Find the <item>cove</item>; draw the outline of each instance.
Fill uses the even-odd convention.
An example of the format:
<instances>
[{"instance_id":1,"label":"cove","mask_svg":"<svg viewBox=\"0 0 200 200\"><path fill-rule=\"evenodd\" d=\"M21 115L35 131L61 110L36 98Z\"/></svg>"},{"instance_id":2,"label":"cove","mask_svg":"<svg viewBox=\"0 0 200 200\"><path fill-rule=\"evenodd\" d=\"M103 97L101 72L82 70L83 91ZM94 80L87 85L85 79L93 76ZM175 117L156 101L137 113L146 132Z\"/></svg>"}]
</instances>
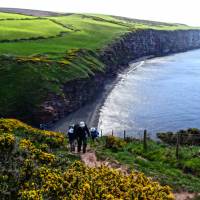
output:
<instances>
[{"instance_id":1,"label":"cove","mask_svg":"<svg viewBox=\"0 0 200 200\"><path fill-rule=\"evenodd\" d=\"M155 138L157 132L166 131L174 131L191 127L200 128L200 49L188 52L176 54L168 56L155 58L135 63L130 66L129 70L119 75L120 76L120 80L114 87L107 97L103 105L100 110L98 127L103 130L104 134L109 133L113 129L115 134L119 135L123 134L123 130L126 130L129 136L139 136L146 128L151 135L151 137Z\"/></svg>"}]
</instances>

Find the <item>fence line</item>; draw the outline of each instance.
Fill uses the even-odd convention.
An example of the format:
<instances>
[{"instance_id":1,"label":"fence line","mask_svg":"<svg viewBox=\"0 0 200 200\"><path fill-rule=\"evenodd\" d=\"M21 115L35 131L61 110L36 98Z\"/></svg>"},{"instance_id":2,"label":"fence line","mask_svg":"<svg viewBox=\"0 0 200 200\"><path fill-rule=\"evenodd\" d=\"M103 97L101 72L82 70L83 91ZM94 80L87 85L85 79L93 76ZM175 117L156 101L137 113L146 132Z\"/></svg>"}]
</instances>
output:
<instances>
[{"instance_id":1,"label":"fence line","mask_svg":"<svg viewBox=\"0 0 200 200\"><path fill-rule=\"evenodd\" d=\"M179 160L180 156L181 142L182 144L181 139L186 140L185 142L187 142L187 140L191 141L192 139L192 144L188 144L188 145L193 146L194 139L195 140L200 139L200 134L199 136L194 134L190 134L184 135L186 133L177 133L173 135L176 136L176 142L175 155L177 160ZM142 136L144 136L140 138L143 143L143 149L146 153L148 150L148 141L150 137L148 136L151 135L147 133L147 129L146 131L145 129ZM123 132L123 139L126 140L129 138L135 138L132 136L127 136L127 133L125 129ZM114 131L112 128L111 134L106 134L109 135L114 136ZM101 137L103 137L103 131L101 128ZM117 137L119 137L118 134Z\"/></svg>"}]
</instances>

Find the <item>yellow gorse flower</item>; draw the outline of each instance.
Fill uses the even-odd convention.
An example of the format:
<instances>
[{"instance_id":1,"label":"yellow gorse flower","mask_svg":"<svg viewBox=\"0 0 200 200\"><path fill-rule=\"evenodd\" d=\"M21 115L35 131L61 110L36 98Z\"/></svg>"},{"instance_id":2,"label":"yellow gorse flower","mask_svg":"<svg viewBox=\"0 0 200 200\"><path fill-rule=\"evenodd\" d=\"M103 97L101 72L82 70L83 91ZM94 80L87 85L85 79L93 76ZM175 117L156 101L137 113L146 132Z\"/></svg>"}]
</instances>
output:
<instances>
[{"instance_id":1,"label":"yellow gorse flower","mask_svg":"<svg viewBox=\"0 0 200 200\"><path fill-rule=\"evenodd\" d=\"M55 161L55 155L54 155L50 153L43 152L43 151L35 147L31 141L27 139L22 139L19 144L19 148L22 150L27 151L32 155L33 155L40 161L44 163L51 163Z\"/></svg>"},{"instance_id":2,"label":"yellow gorse flower","mask_svg":"<svg viewBox=\"0 0 200 200\"><path fill-rule=\"evenodd\" d=\"M142 199L147 200L174 200L174 197L171 191L171 188L167 186L162 186L157 183L146 177L143 173L133 172L129 175L126 175L121 172L120 171L103 166L96 168L92 168L86 167L82 162L76 162L66 170L63 174L61 171L44 167L37 169L32 180L26 183L26 187L20 190L20 195L21 199L26 199L29 192L34 191L34 188L37 195L35 199L39 197L46 199L65 199L63 198L74 200L96 200L100 199L111 200L138 200Z\"/></svg>"},{"instance_id":3,"label":"yellow gorse flower","mask_svg":"<svg viewBox=\"0 0 200 200\"><path fill-rule=\"evenodd\" d=\"M50 131L42 130L34 128L18 120L14 119L8 119L0 118L0 132L17 134L18 135L23 136L30 139L32 141L44 142L49 143L52 147L57 146L63 145L64 141L64 135L61 133L54 132Z\"/></svg>"}]
</instances>

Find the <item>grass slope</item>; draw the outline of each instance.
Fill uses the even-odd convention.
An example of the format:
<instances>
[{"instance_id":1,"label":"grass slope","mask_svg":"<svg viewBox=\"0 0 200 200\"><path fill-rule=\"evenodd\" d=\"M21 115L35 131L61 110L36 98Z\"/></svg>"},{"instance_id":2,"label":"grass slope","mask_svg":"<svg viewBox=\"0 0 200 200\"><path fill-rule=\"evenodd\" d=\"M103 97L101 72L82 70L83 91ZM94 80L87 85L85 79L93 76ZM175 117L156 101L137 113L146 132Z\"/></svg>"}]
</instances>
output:
<instances>
[{"instance_id":1,"label":"grass slope","mask_svg":"<svg viewBox=\"0 0 200 200\"><path fill-rule=\"evenodd\" d=\"M135 169L143 172L147 175L157 180L164 185L166 184L171 186L176 191L186 191L200 193L200 159L199 155L200 147L198 146L182 146L180 150L180 158L177 162L176 157L176 150L175 146L171 146L161 143L161 144L151 141L148 142L148 147L147 151L143 151L143 145L142 141L136 140L130 140L129 142L125 142L121 139L110 136L100 139L98 143L93 144L93 148L97 151L98 156L102 159L108 159L115 160L122 164L127 165L131 169Z\"/></svg>"}]
</instances>

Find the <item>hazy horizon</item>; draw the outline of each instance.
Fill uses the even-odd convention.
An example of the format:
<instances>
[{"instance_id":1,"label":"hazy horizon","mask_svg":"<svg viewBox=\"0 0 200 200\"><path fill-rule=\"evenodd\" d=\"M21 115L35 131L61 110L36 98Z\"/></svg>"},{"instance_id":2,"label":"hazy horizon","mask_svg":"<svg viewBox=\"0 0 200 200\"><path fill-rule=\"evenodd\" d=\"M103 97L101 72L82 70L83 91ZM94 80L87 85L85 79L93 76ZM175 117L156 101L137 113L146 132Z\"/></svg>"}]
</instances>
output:
<instances>
[{"instance_id":1,"label":"hazy horizon","mask_svg":"<svg viewBox=\"0 0 200 200\"><path fill-rule=\"evenodd\" d=\"M17 8L30 9L60 12L64 12L93 13L114 15L127 17L148 20L167 22L174 23L181 23L193 26L200 26L200 20L199 4L198 0L183 1L179 0L169 0L166 2L155 0L147 1L149 0L142 0L138 1L132 0L120 0L116 1L112 0L98 0L94 1L90 0L73 0L73 2L68 0L59 0L55 1L51 0L41 0L43 1L35 0L0 0L0 7Z\"/></svg>"}]
</instances>

